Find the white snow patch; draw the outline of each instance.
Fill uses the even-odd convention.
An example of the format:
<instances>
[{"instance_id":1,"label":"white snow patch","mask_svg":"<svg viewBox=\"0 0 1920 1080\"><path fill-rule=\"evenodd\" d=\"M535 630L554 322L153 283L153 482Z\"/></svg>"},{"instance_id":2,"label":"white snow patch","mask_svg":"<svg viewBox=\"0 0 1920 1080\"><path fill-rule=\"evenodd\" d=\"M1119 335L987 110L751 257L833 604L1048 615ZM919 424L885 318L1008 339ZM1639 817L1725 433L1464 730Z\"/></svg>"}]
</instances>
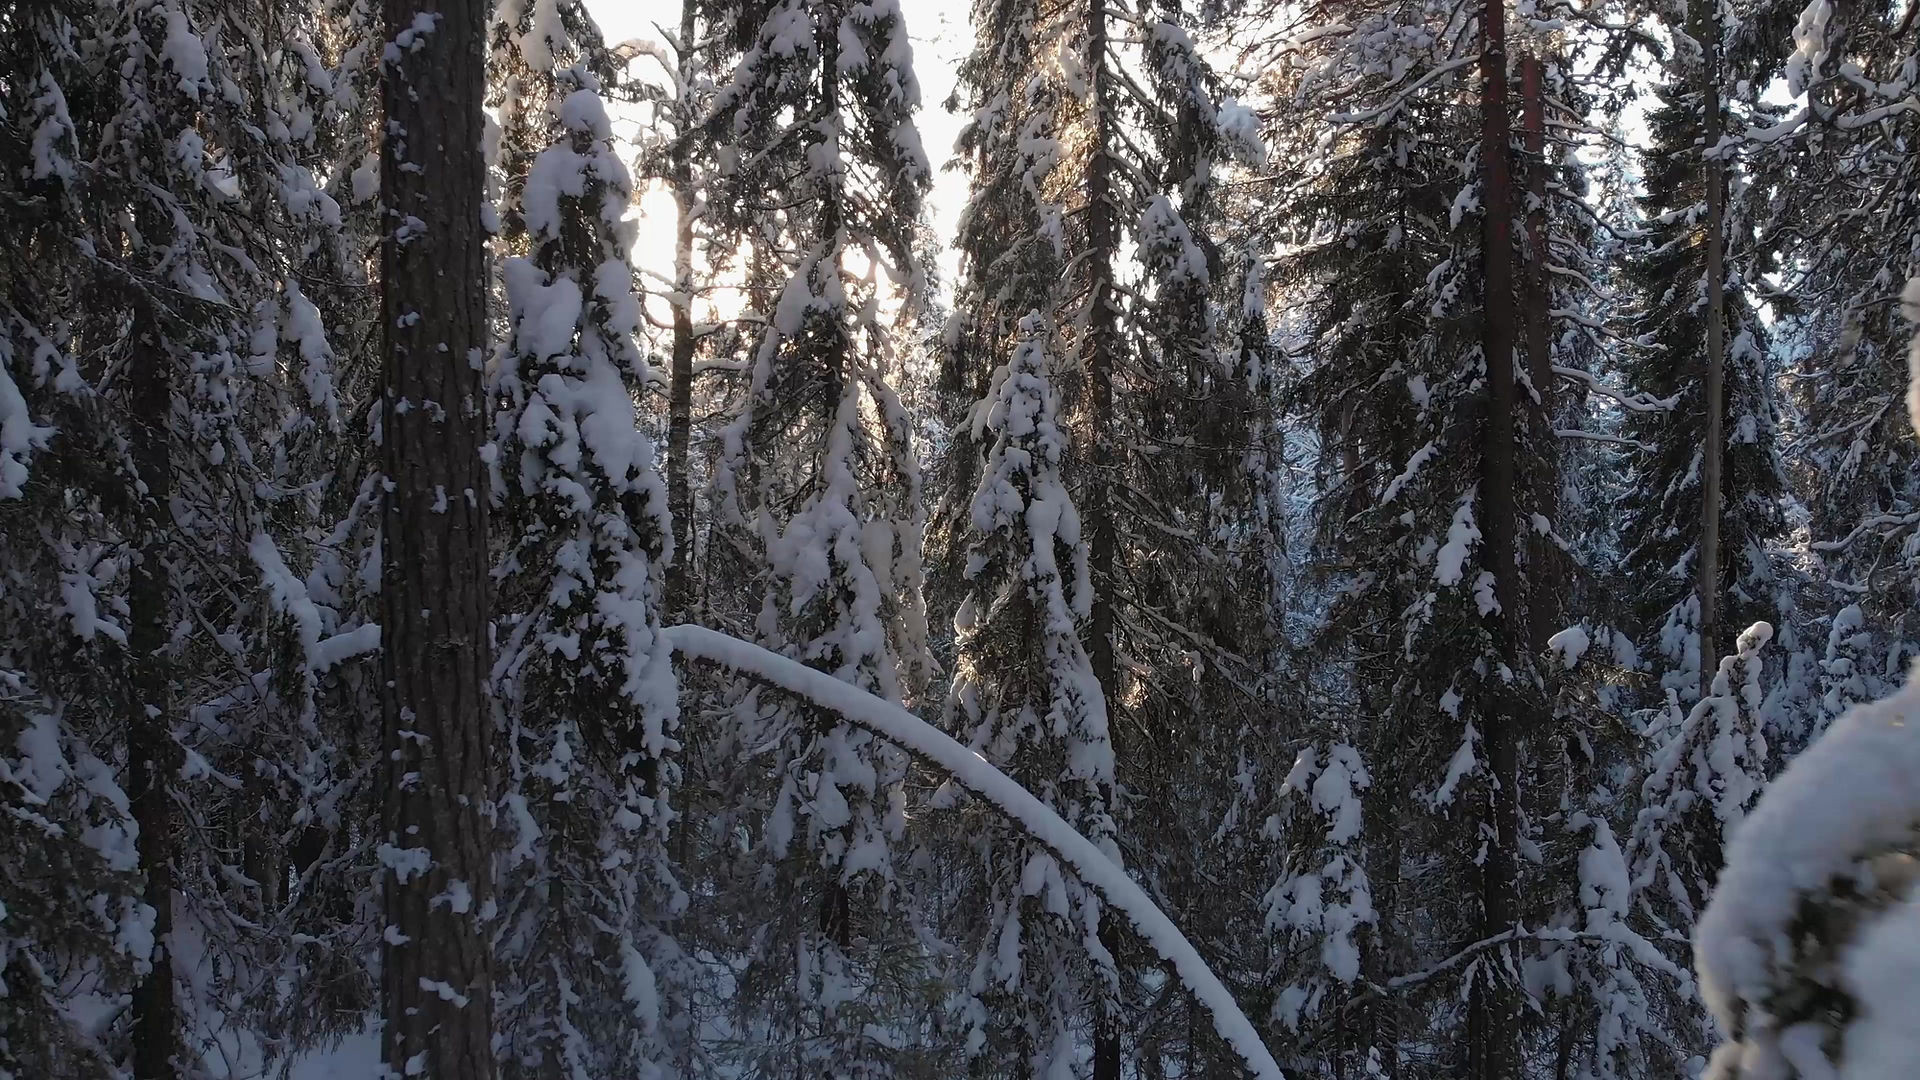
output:
<instances>
[{"instance_id":1,"label":"white snow patch","mask_svg":"<svg viewBox=\"0 0 1920 1080\"><path fill-rule=\"evenodd\" d=\"M1717 889L1694 934L1695 961L1705 999L1725 1030L1744 1034L1717 1052L1708 1076L1729 1077L1737 1066L1785 1075L1791 1040L1766 1010L1799 977L1795 926L1806 906L1833 902L1836 888L1853 889L1874 880L1873 862L1889 853L1911 850L1920 817L1920 685L1910 673L1908 685L1892 697L1852 708L1777 777L1731 838ZM1847 958L1843 975L1854 992L1884 992L1887 978L1897 978L1898 993L1863 1001L1863 1022L1846 1032L1847 1057L1860 1062L1841 1075L1858 1078L1908 1075L1913 1059L1910 1041L1920 1029L1912 1015L1914 967L1901 959L1920 951L1912 896L1865 932ZM1891 1072L1870 1070L1874 1061L1898 1062Z\"/></svg>"},{"instance_id":2,"label":"white snow patch","mask_svg":"<svg viewBox=\"0 0 1920 1080\"><path fill-rule=\"evenodd\" d=\"M1580 624L1566 628L1552 635L1547 642L1548 653L1560 657L1564 669L1569 670L1574 669L1591 645L1591 636L1585 627Z\"/></svg>"}]
</instances>

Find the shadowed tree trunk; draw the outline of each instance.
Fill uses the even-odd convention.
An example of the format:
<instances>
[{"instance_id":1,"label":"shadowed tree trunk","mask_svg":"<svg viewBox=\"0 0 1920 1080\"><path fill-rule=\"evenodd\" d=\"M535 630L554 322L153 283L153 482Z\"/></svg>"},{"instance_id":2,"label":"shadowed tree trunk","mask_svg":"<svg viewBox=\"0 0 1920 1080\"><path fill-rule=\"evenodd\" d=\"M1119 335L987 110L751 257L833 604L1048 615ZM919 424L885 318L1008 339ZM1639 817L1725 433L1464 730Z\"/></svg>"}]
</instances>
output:
<instances>
[{"instance_id":1,"label":"shadowed tree trunk","mask_svg":"<svg viewBox=\"0 0 1920 1080\"><path fill-rule=\"evenodd\" d=\"M665 623L688 622L692 606L693 541L690 472L691 405L695 336L692 323L694 222L697 212L692 163L694 140L689 136L690 125L696 122L691 101L679 101L682 129L672 165L671 181L676 210L671 357L669 375L669 415L666 482L675 556L666 572ZM683 75L688 69L697 27L694 0L683 0L678 45Z\"/></svg>"},{"instance_id":2,"label":"shadowed tree trunk","mask_svg":"<svg viewBox=\"0 0 1920 1080\"><path fill-rule=\"evenodd\" d=\"M1717 664L1720 523L1724 445L1723 428L1724 398L1724 227L1725 209L1724 164L1714 150L1721 138L1719 87L1719 21L1714 3L1693 0L1698 40L1702 48L1702 88L1704 171L1707 196L1706 250L1707 350L1703 391L1705 422L1702 447L1702 517L1697 572L1700 615L1700 695L1707 696Z\"/></svg>"},{"instance_id":3,"label":"shadowed tree trunk","mask_svg":"<svg viewBox=\"0 0 1920 1080\"><path fill-rule=\"evenodd\" d=\"M1091 278L1086 332L1083 341L1083 362L1089 383L1088 422L1091 468L1087 478L1084 517L1088 536L1089 568L1093 591L1090 614L1088 648L1090 664L1110 711L1118 698L1113 597L1117 540L1110 482L1117 467L1112 426L1113 365L1120 345L1112 294L1112 269L1118 247L1109 152L1113 101L1105 70L1108 65L1105 0L1086 0L1086 70L1091 92L1091 153L1087 169L1088 261ZM1095 1005L1093 1080L1119 1080L1121 1069L1121 1026L1117 1000L1103 1000ZM1118 934L1104 914L1098 936L1110 955L1117 957Z\"/></svg>"},{"instance_id":4,"label":"shadowed tree trunk","mask_svg":"<svg viewBox=\"0 0 1920 1080\"><path fill-rule=\"evenodd\" d=\"M481 371L486 346L482 131L485 6L480 0L384 0L390 61L381 66L385 132L382 177L383 464L387 487L383 516L382 584L384 768L383 859L386 926L381 953L384 1061L393 1075L441 1080L488 1080L496 1074L492 1054L492 957L480 920L491 908L492 769L485 475L479 453L487 431Z\"/></svg>"},{"instance_id":5,"label":"shadowed tree trunk","mask_svg":"<svg viewBox=\"0 0 1920 1080\"><path fill-rule=\"evenodd\" d=\"M1522 58L1522 121L1529 195L1527 219L1528 267L1525 318L1526 349L1529 378L1540 399L1537 411L1543 436L1552 432L1555 407L1550 330L1551 282L1547 197L1548 164L1545 131L1544 61L1535 54ZM1558 613L1566 584L1565 558L1551 537L1528 531L1529 622L1529 649L1539 654L1559 624ZM1557 525L1560 482L1557 447L1550 436L1543 445L1538 488L1539 512Z\"/></svg>"},{"instance_id":6,"label":"shadowed tree trunk","mask_svg":"<svg viewBox=\"0 0 1920 1080\"><path fill-rule=\"evenodd\" d=\"M1485 210L1484 237L1483 346L1489 389L1483 439L1479 498L1483 556L1494 577L1499 610L1492 614L1492 632L1503 658L1511 662L1527 638L1519 620L1523 602L1515 566L1515 345L1511 222L1510 127L1507 112L1504 0L1486 0L1483 17L1481 177ZM1478 936L1486 939L1510 929L1514 915L1517 756L1513 690L1488 677L1482 736L1489 774L1476 825L1485 851L1479 866L1480 906ZM1469 996L1468 1067L1473 1080L1514 1080L1518 1070L1518 999L1500 963L1478 964Z\"/></svg>"},{"instance_id":7,"label":"shadowed tree trunk","mask_svg":"<svg viewBox=\"0 0 1920 1080\"><path fill-rule=\"evenodd\" d=\"M174 711L172 673L164 653L170 636L169 599L172 588L167 548L172 528L172 464L170 427L173 403L172 356L165 344L153 305L143 297L136 301L134 342L129 362L132 460L142 486L135 505L138 557L131 574L125 714L129 760L128 798L139 829L137 850L146 881L145 900L154 910L152 968L135 988L131 999L133 1080L170 1080L180 1074L180 1030L172 968L174 849L177 822L170 779L179 773L182 755L170 728ZM159 235L151 226L143 235Z\"/></svg>"}]
</instances>

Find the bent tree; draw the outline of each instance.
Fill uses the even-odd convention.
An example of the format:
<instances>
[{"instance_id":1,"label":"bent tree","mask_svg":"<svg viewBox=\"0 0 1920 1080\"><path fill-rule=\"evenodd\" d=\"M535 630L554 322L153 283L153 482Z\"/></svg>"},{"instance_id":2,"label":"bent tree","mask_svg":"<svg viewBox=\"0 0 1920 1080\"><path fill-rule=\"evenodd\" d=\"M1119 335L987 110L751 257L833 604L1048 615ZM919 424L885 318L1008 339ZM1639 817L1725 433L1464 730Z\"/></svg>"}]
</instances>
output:
<instances>
[{"instance_id":1,"label":"bent tree","mask_svg":"<svg viewBox=\"0 0 1920 1080\"><path fill-rule=\"evenodd\" d=\"M940 767L969 792L995 805L1046 847L1114 911L1119 913L1173 970L1211 1016L1215 1030L1258 1080L1283 1080L1283 1074L1251 1022L1183 934L1136 883L1103 852L1036 797L974 752L903 708L802 663L722 633L699 626L679 625L661 631L674 650L685 656L716 663L793 694Z\"/></svg>"}]
</instances>

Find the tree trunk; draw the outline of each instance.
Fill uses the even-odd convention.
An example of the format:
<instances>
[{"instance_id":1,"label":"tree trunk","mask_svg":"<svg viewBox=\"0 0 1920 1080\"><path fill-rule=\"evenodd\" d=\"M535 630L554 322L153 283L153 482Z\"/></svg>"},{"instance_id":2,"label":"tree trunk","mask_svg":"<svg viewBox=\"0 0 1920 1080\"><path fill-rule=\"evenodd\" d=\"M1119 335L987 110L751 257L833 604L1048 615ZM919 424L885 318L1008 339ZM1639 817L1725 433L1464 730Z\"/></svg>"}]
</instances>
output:
<instances>
[{"instance_id":1,"label":"tree trunk","mask_svg":"<svg viewBox=\"0 0 1920 1080\"><path fill-rule=\"evenodd\" d=\"M1118 240L1111 188L1112 93L1105 75L1108 63L1105 0L1087 0L1085 69L1091 92L1091 149L1087 172L1088 267L1091 279L1086 332L1082 341L1083 362L1088 382L1088 434L1091 468L1086 479L1084 517L1088 534L1089 568L1093 591L1089 623L1089 661L1110 712L1119 699L1115 647L1114 594L1117 535L1110 487L1117 464L1112 418L1114 360L1120 344L1112 293L1112 276ZM1121 1024L1117 1000L1104 999L1095 1005L1093 1080L1119 1080L1121 1069ZM1101 939L1118 964L1117 937L1108 919L1102 923ZM1110 722L1110 732L1120 725Z\"/></svg>"},{"instance_id":2,"label":"tree trunk","mask_svg":"<svg viewBox=\"0 0 1920 1080\"><path fill-rule=\"evenodd\" d=\"M1559 1009L1560 1019L1560 1028L1557 1039L1554 1074L1554 1080L1570 1080L1573 1052L1579 1025L1579 1021L1574 1004L1571 1000L1563 1000Z\"/></svg>"},{"instance_id":3,"label":"tree trunk","mask_svg":"<svg viewBox=\"0 0 1920 1080\"><path fill-rule=\"evenodd\" d=\"M1528 165L1528 213L1529 269L1525 310L1526 348L1530 379L1540 399L1536 413L1543 448L1539 466L1539 512L1557 527L1560 482L1557 445L1553 436L1555 376L1552 369L1550 326L1551 279L1547 205L1547 163L1544 112L1544 62L1536 55L1523 57L1523 132ZM1536 654L1543 652L1559 621L1557 616L1564 594L1566 577L1564 557L1551 538L1528 529L1529 597L1529 648Z\"/></svg>"},{"instance_id":4,"label":"tree trunk","mask_svg":"<svg viewBox=\"0 0 1920 1080\"><path fill-rule=\"evenodd\" d=\"M1403 966L1407 951L1399 947L1408 923L1400 904L1405 813L1410 812L1406 804L1404 771L1394 751L1403 737L1398 724L1382 732L1371 758L1373 783L1363 797L1364 864L1376 917L1368 932L1362 955L1362 971L1368 983L1383 987ZM1377 995L1361 990L1359 1015L1353 1029L1352 1044L1361 1056L1358 1076L1365 1076L1365 1055L1376 1051L1384 1080L1398 1080L1400 1030L1395 997ZM1367 715L1385 717L1395 715L1363 688L1359 697ZM1391 686L1390 674L1376 685ZM1391 610L1402 610L1404 605L1396 602Z\"/></svg>"},{"instance_id":5,"label":"tree trunk","mask_svg":"<svg viewBox=\"0 0 1920 1080\"><path fill-rule=\"evenodd\" d=\"M496 1074L492 1053L492 956L482 921L491 909L493 773L490 760L489 607L485 476L479 452L488 432L481 369L486 347L486 264L481 226L484 41L487 7L478 0L385 0L385 37L411 39L381 71L385 129L382 177L383 462L387 487L383 513L382 587L384 768L383 846L386 930L381 951L384 1061L394 1075L449 1080L489 1080Z\"/></svg>"},{"instance_id":6,"label":"tree trunk","mask_svg":"<svg viewBox=\"0 0 1920 1080\"><path fill-rule=\"evenodd\" d=\"M1696 586L1700 612L1700 695L1708 695L1717 663L1720 520L1722 499L1724 384L1724 254L1725 182L1723 161L1712 152L1721 138L1719 88L1719 23L1714 5L1696 0L1697 38L1704 50L1702 87L1704 172L1707 192L1706 278L1708 307L1707 350L1703 390L1705 421L1702 448L1702 516Z\"/></svg>"},{"instance_id":7,"label":"tree trunk","mask_svg":"<svg viewBox=\"0 0 1920 1080\"><path fill-rule=\"evenodd\" d=\"M680 115L683 128L671 170L676 212L672 346L669 379L669 418L666 483L675 555L666 572L665 613L668 624L688 621L692 607L693 540L690 471L691 397L695 341L692 323L693 289L693 240L697 197L692 178L692 139L687 137L690 125L696 122L691 102L680 101ZM688 72L696 27L694 0L684 0L679 31L679 54L684 75ZM690 80L681 79L683 87L691 85Z\"/></svg>"},{"instance_id":8,"label":"tree trunk","mask_svg":"<svg viewBox=\"0 0 1920 1080\"><path fill-rule=\"evenodd\" d=\"M154 910L152 966L132 994L132 1063L134 1080L170 1080L180 1074L180 1032L171 955L174 842L178 828L170 780L180 772L182 753L170 730L174 707L171 669L164 652L169 641L171 580L167 549L172 536L170 423L173 409L172 356L165 345L153 306L143 298L136 301L136 323L130 369L131 458L144 489L135 500L138 558L132 569L129 591L128 671L124 686L129 763L128 797L139 829L137 851L145 877L145 901Z\"/></svg>"},{"instance_id":9,"label":"tree trunk","mask_svg":"<svg viewBox=\"0 0 1920 1080\"><path fill-rule=\"evenodd\" d=\"M1484 561L1493 574L1499 607L1492 630L1503 659L1513 662L1526 637L1515 563L1515 341L1511 222L1510 129L1507 113L1504 0L1486 0L1483 17L1481 173L1485 211L1483 345L1489 388L1482 454L1479 498ZM1510 929L1514 915L1517 752L1513 692L1490 673L1481 716L1483 746L1490 774L1476 824L1485 852L1480 861L1480 938L1490 937ZM1518 1001L1500 963L1479 964L1469 995L1469 1069L1474 1080L1514 1080L1518 1070Z\"/></svg>"},{"instance_id":10,"label":"tree trunk","mask_svg":"<svg viewBox=\"0 0 1920 1080\"><path fill-rule=\"evenodd\" d=\"M1526 346L1530 378L1542 401L1542 412L1551 417L1554 385L1549 334L1550 285L1547 198L1547 167L1544 110L1544 61L1531 54L1521 60L1523 88L1522 113L1524 144L1527 157L1529 269L1526 309Z\"/></svg>"}]
</instances>

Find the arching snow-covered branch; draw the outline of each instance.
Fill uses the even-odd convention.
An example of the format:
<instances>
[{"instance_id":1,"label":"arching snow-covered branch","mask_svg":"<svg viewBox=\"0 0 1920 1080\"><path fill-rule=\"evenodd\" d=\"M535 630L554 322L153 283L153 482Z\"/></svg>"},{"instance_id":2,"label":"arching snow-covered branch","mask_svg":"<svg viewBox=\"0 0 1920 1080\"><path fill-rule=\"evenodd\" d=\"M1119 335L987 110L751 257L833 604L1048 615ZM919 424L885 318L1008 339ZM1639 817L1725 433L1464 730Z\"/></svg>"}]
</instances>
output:
<instances>
[{"instance_id":1,"label":"arching snow-covered branch","mask_svg":"<svg viewBox=\"0 0 1920 1080\"><path fill-rule=\"evenodd\" d=\"M676 652L724 665L801 696L943 768L963 787L994 804L1057 854L1081 880L1124 916L1160 956L1172 964L1183 982L1212 1015L1216 1031L1237 1052L1257 1080L1284 1080L1281 1070L1233 998L1174 924L1119 867L1037 798L972 751L903 708L880 699L828 674L744 641L702 627L681 625L662 631Z\"/></svg>"}]
</instances>

